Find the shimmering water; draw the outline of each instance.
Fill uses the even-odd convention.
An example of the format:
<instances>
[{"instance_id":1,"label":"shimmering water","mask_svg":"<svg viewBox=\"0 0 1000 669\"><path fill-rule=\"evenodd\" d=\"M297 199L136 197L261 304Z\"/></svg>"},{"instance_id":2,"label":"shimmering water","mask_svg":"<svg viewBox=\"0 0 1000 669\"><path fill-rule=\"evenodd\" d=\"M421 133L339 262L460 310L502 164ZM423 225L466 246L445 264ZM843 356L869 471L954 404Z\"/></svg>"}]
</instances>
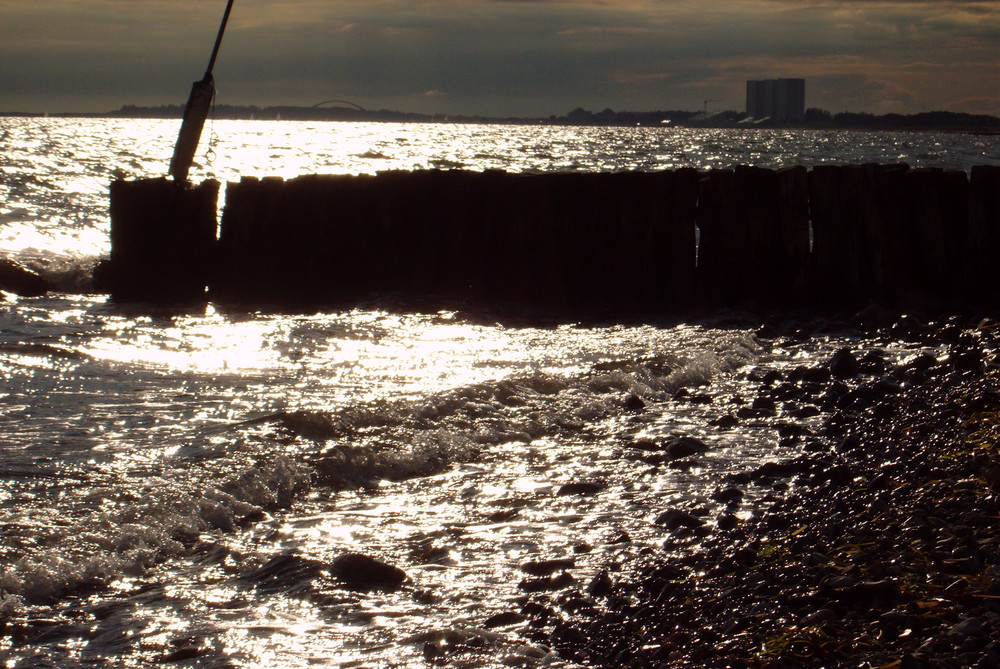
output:
<instances>
[{"instance_id":1,"label":"shimmering water","mask_svg":"<svg viewBox=\"0 0 1000 669\"><path fill-rule=\"evenodd\" d=\"M165 659L186 666L422 666L426 648L465 643L468 665L561 664L543 645L527 643L517 620L485 628L491 615L520 609L522 564L536 559L572 558L571 576L581 588L601 569L616 574L663 549L654 516L673 505L701 510L712 523L720 510L708 497L725 475L775 455L782 413L722 431L708 422L753 398L749 371L816 362L842 342L835 336L782 347L756 340L752 324L723 314L701 323L518 324L487 314L401 314L375 309L296 315L235 311L218 304L193 314L108 303L106 296L86 294L90 265L108 249L107 187L114 177L165 174L178 123L165 121L0 118L0 249L47 274L67 291L36 299L6 297L0 312L0 654L17 666L146 666ZM1000 162L996 139L964 135L265 122L215 122L192 178L363 172L431 167L520 171L649 169L899 161L958 169ZM404 568L410 581L399 591L356 592L333 578L326 567L343 552L362 552ZM713 448L686 469L642 461L629 442L675 435L700 436ZM564 483L594 483L590 494L565 494Z\"/></svg>"}]
</instances>

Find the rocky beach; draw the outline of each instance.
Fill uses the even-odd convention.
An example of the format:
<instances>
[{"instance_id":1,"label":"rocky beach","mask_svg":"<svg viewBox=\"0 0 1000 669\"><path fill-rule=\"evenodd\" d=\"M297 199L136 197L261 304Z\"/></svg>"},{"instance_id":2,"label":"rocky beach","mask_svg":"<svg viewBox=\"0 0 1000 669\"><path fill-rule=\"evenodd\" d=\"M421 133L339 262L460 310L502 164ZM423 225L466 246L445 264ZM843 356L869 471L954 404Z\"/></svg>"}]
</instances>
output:
<instances>
[{"instance_id":1,"label":"rocky beach","mask_svg":"<svg viewBox=\"0 0 1000 669\"><path fill-rule=\"evenodd\" d=\"M527 637L580 665L627 667L778 667L987 668L1000 666L1000 554L996 528L1000 512L1000 457L995 446L1000 432L1000 375L994 370L999 328L994 321L955 317L932 322L871 308L851 319L865 347L841 349L824 363L777 372L747 371L757 384L757 396L739 412L718 419L718 430L738 429L742 420L781 413L822 416L821 430L810 430L790 421L779 428L783 446L800 445L800 455L771 461L721 482L710 503L663 509L655 521L665 529L664 551L638 570L606 571L586 583L572 580L572 560L527 564L521 610L496 624L527 621ZM657 454L664 466L679 466L698 456L699 444L633 443L638 451ZM762 326L757 335L789 346L810 333L794 320ZM921 351L890 365L877 342L893 340L942 351L940 356ZM736 514L750 497L758 500L744 521Z\"/></svg>"}]
</instances>

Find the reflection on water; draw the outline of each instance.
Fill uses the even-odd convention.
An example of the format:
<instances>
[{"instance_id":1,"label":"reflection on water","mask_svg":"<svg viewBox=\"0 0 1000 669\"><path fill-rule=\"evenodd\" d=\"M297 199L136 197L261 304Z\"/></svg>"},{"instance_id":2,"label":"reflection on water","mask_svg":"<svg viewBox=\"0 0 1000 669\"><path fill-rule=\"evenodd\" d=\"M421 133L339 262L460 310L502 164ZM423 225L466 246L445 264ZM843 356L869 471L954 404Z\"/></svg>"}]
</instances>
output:
<instances>
[{"instance_id":1,"label":"reflection on water","mask_svg":"<svg viewBox=\"0 0 1000 669\"><path fill-rule=\"evenodd\" d=\"M573 577L582 583L610 562L629 562L658 541L649 515L674 496L690 500L696 486L715 485L704 472L734 467L758 446L718 441L715 459L688 473L649 468L629 459L623 441L637 434L653 437L699 429L698 409L678 411L670 401L677 388L731 378L726 373L765 354L747 333L691 326L519 327L468 323L450 314L398 314L362 310L308 316L218 312L156 316L119 310L91 297L43 298L5 315L0 344L8 411L0 420L9 437L1 463L9 475L18 467L32 475L12 479L0 504L0 521L20 532L5 536L2 588L42 607L55 596L65 609L65 642L52 657L73 658L78 618L97 606L132 629L131 641L106 639L83 652L131 657L137 667L178 642L181 630L197 628L214 650L240 666L257 666L271 656L298 667L322 657L362 662L421 657L423 644L402 641L427 632L478 627L490 614L516 606L521 563L531 559L573 556ZM397 593L367 594L346 591L325 573L286 574L261 586L246 576L284 554L326 565L345 550L369 553L405 568L413 583ZM82 602L57 598L96 578L112 590ZM600 496L560 496L560 486L576 481L600 482ZM510 630L498 630L496 641L512 654L520 642ZM624 398L640 396L650 409L640 414L623 410ZM627 532L630 543L612 542L617 532Z\"/></svg>"},{"instance_id":2,"label":"reflection on water","mask_svg":"<svg viewBox=\"0 0 1000 669\"><path fill-rule=\"evenodd\" d=\"M652 520L666 508L681 507L701 514L710 528L722 511L710 495L727 474L799 446L778 446L777 427L788 415L741 421L736 429L719 429L709 422L750 402L758 381L745 368L778 368L824 361L842 339L814 339L781 349L757 340L738 318L715 326L672 323L539 326L492 323L486 314L396 314L374 308L294 316L210 308L197 314L151 311L107 304L103 296L58 296L0 301L0 432L0 653L27 666L144 666L165 662L188 666L418 666L444 646L465 645L471 666L558 663L544 648L524 643L516 615L526 597L546 597L561 606L603 569L616 578L630 565L663 552L664 535ZM996 149L968 136L667 129L244 122L215 122L213 162L196 165L194 178L448 167L521 171L649 169L895 160L905 139L910 163L957 167L1000 161ZM175 121L2 119L0 137L0 248L67 275L81 270L80 257L107 251L107 184L118 175L162 175L176 135ZM343 552L362 552L405 569L411 581L397 592L355 592L333 578L328 565ZM679 467L651 459L628 444L671 435L703 438L710 452ZM564 591L531 592L522 564L550 558L565 559ZM514 614L485 629L486 620L498 612Z\"/></svg>"},{"instance_id":3,"label":"reflection on water","mask_svg":"<svg viewBox=\"0 0 1000 669\"><path fill-rule=\"evenodd\" d=\"M211 121L190 176L195 181L210 178L236 182L242 176L295 176L318 173L357 174L391 170L432 169L506 170L515 172L659 170L686 167L707 169L746 164L768 167L804 165L908 161L913 167L928 166L967 170L976 164L1000 164L1000 152L990 138L958 134L669 128L615 128L558 126L411 124L267 121ZM178 128L175 120L0 118L0 248L25 253L39 250L51 254L92 255L107 251L107 185L116 177L144 178L165 175Z\"/></svg>"}]
</instances>

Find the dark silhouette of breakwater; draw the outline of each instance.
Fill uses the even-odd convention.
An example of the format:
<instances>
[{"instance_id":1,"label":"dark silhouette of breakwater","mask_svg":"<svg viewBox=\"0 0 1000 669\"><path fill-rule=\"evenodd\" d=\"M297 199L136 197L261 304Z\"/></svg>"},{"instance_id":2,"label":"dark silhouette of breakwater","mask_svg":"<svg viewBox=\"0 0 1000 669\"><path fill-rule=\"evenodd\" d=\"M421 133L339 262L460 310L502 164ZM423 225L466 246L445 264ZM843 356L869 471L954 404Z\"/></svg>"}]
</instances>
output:
<instances>
[{"instance_id":1,"label":"dark silhouette of breakwater","mask_svg":"<svg viewBox=\"0 0 1000 669\"><path fill-rule=\"evenodd\" d=\"M662 172L513 174L501 172L434 171L386 172L371 176L310 175L288 180L247 178L227 184L226 203L215 238L217 181L190 187L163 179L116 182L111 187L112 254L100 277L116 301L215 302L290 307L325 304L346 305L387 294L429 305L517 305L564 310L616 310L647 313L703 306L849 308L877 301L888 305L917 293L968 304L992 303L997 298L1000 254L1000 166L979 166L967 172L909 168L903 164L771 169L748 167L703 172L689 169Z\"/></svg>"}]
</instances>

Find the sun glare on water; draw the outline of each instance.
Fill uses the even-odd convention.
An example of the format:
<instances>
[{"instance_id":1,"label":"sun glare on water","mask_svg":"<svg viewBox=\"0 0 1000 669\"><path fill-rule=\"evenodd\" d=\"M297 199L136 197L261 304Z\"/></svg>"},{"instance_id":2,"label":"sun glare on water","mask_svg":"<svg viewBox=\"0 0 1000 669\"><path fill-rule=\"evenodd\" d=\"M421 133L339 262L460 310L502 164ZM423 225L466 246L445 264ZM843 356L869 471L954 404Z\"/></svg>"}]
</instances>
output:
<instances>
[{"instance_id":1,"label":"sun glare on water","mask_svg":"<svg viewBox=\"0 0 1000 669\"><path fill-rule=\"evenodd\" d=\"M147 316L112 315L104 325L104 336L94 338L83 351L93 358L127 366L172 372L217 375L272 373L307 378L314 390L322 388L370 386L370 392L377 392L380 385L391 384L394 393L419 394L468 385L504 375L512 365L531 360L536 353L514 339L506 329L457 322L448 315L399 315L382 312L357 312L303 316L263 314L226 314L209 307L203 315L184 315L165 320Z\"/></svg>"}]
</instances>

